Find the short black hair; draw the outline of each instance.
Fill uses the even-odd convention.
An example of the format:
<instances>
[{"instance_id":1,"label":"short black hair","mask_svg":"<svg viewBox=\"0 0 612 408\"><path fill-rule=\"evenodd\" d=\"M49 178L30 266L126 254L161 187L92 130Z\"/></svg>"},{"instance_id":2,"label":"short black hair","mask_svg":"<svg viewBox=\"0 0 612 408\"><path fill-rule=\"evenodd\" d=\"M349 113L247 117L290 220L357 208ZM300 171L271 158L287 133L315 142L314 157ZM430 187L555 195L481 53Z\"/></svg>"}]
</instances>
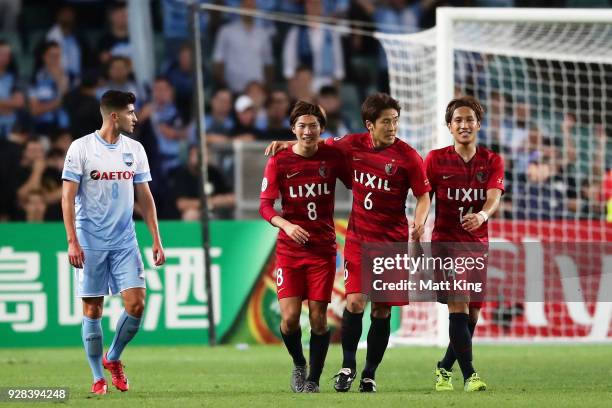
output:
<instances>
[{"instance_id":1,"label":"short black hair","mask_svg":"<svg viewBox=\"0 0 612 408\"><path fill-rule=\"evenodd\" d=\"M174 87L169 78L166 76L162 74L155 76L154 81L155 82L165 82L169 84L173 89Z\"/></svg>"},{"instance_id":2,"label":"short black hair","mask_svg":"<svg viewBox=\"0 0 612 408\"><path fill-rule=\"evenodd\" d=\"M301 100L296 102L296 103L290 114L290 126L293 128L297 120L300 116L309 115L315 116L317 119L321 128L325 128L327 119L325 114L322 108L318 105Z\"/></svg>"},{"instance_id":3,"label":"short black hair","mask_svg":"<svg viewBox=\"0 0 612 408\"><path fill-rule=\"evenodd\" d=\"M134 94L130 92L126 92L115 90L108 90L103 94L101 98L100 105L103 110L108 111L120 110L126 108L130 104L135 104L136 98Z\"/></svg>"},{"instance_id":4,"label":"short black hair","mask_svg":"<svg viewBox=\"0 0 612 408\"><path fill-rule=\"evenodd\" d=\"M338 97L339 95L338 89L336 87L329 85L325 85L327 86L322 86L319 91L319 96L322 97L331 96Z\"/></svg>"},{"instance_id":5,"label":"short black hair","mask_svg":"<svg viewBox=\"0 0 612 408\"><path fill-rule=\"evenodd\" d=\"M461 107L467 107L473 110L475 115L478 122L481 122L484 115L484 108L477 99L471 96L464 96L451 100L447 106L445 114L445 121L448 126L450 124L455 110Z\"/></svg>"},{"instance_id":6,"label":"short black hair","mask_svg":"<svg viewBox=\"0 0 612 408\"><path fill-rule=\"evenodd\" d=\"M384 93L375 93L375 94L368 96L361 106L361 115L364 126L368 120L373 123L379 118L382 112L387 109L393 109L397 111L398 115L400 114L401 108L398 101L393 98L388 94Z\"/></svg>"},{"instance_id":7,"label":"short black hair","mask_svg":"<svg viewBox=\"0 0 612 408\"><path fill-rule=\"evenodd\" d=\"M128 58L122 55L114 55L113 57L112 55L107 64L107 68L110 68L111 65L119 61L124 63L130 67L131 67L131 60Z\"/></svg>"}]
</instances>

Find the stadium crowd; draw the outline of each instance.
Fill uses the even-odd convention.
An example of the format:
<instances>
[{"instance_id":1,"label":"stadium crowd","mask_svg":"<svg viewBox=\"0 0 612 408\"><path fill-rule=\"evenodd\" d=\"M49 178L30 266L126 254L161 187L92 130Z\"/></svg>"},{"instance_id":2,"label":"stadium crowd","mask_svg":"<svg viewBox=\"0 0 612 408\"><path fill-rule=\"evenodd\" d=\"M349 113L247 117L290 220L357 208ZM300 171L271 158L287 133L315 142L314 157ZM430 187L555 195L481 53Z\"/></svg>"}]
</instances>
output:
<instances>
[{"instance_id":1,"label":"stadium crowd","mask_svg":"<svg viewBox=\"0 0 612 408\"><path fill-rule=\"evenodd\" d=\"M197 149L198 137L195 130L192 103L194 84L186 8L180 0L159 0L152 3L157 76L143 87L134 80L126 3L89 0L63 1L55 7L46 2L0 0L2 12L0 40L0 221L24 220L28 221L61 220L61 173L67 148L73 140L100 128L99 97L110 88L136 93L139 124L133 137L145 146L153 176L152 189L161 219L197 219L199 215ZM383 50L372 37L288 24L223 13L202 13L205 61L207 113L204 119L211 156L207 187L215 217L232 218L233 198L231 145L235 141L292 140L287 113L296 100L320 103L327 113L328 124L323 137L334 137L361 130L359 103L373 91L389 92L387 67ZM581 161L591 163L587 169L576 168L581 150L573 137L580 132L581 118L569 112L560 124L561 137L553 137L529 118L533 107L506 94L491 92L487 104L491 110L481 132L481 142L506 156L509 192L503 203L507 218L605 218L606 202L611 198L612 173L610 169L610 130L600 126L587 138L595 155ZM511 7L537 5L537 1L503 0L284 0L227 0L214 3L230 6L305 15L307 19L323 16L366 22L365 29L392 32L414 33L435 25L435 8L442 5ZM551 6L610 6L609 1L556 0ZM496 109L515 119L512 123L500 123Z\"/></svg>"}]
</instances>

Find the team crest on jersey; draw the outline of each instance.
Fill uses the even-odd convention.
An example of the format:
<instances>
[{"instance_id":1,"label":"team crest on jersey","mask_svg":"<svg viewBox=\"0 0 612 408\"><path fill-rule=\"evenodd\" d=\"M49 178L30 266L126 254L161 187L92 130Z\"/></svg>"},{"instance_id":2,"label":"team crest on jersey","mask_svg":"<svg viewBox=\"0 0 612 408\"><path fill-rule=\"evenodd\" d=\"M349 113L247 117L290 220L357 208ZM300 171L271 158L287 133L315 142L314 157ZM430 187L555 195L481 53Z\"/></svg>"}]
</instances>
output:
<instances>
[{"instance_id":1,"label":"team crest on jersey","mask_svg":"<svg viewBox=\"0 0 612 408\"><path fill-rule=\"evenodd\" d=\"M320 177L327 178L329 174L329 170L324 161L322 161L319 170Z\"/></svg>"},{"instance_id":2,"label":"team crest on jersey","mask_svg":"<svg viewBox=\"0 0 612 408\"><path fill-rule=\"evenodd\" d=\"M387 163L385 166L385 173L388 175L392 175L394 170L394 165L391 163Z\"/></svg>"},{"instance_id":3,"label":"team crest on jersey","mask_svg":"<svg viewBox=\"0 0 612 408\"><path fill-rule=\"evenodd\" d=\"M131 153L123 153L123 160L125 164L129 167L133 165L134 161L133 154Z\"/></svg>"},{"instance_id":4,"label":"team crest on jersey","mask_svg":"<svg viewBox=\"0 0 612 408\"><path fill-rule=\"evenodd\" d=\"M483 183L487 181L488 177L488 174L485 172L477 172L476 174L476 178L479 183Z\"/></svg>"}]
</instances>

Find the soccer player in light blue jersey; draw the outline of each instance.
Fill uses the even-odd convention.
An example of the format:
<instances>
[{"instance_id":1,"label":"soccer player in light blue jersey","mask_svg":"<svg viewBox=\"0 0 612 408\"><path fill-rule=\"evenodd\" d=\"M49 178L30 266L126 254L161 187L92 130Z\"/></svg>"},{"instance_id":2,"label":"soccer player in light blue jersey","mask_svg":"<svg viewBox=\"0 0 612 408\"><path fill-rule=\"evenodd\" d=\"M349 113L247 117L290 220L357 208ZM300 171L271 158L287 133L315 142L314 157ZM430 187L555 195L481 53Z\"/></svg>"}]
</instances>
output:
<instances>
[{"instance_id":1,"label":"soccer player in light blue jersey","mask_svg":"<svg viewBox=\"0 0 612 408\"><path fill-rule=\"evenodd\" d=\"M146 224L153 238L153 256L155 265L162 265L165 261L158 225L155 203L148 185L151 178L148 162L143 145L124 135L132 133L137 120L134 109L135 97L133 93L109 90L102 97L100 106L103 122L101 129L74 141L67 152L63 173L62 208L68 243L69 263L77 269L77 296L82 297L83 307L82 339L94 379L92 393L105 394L108 388L103 373L103 367L111 372L113 385L121 391L127 391L129 387L120 359L121 352L138 331L144 309L145 291L144 267L139 250L133 221L134 189ZM105 295L121 293L125 308L117 324L116 335L104 357L101 320Z\"/></svg>"}]
</instances>

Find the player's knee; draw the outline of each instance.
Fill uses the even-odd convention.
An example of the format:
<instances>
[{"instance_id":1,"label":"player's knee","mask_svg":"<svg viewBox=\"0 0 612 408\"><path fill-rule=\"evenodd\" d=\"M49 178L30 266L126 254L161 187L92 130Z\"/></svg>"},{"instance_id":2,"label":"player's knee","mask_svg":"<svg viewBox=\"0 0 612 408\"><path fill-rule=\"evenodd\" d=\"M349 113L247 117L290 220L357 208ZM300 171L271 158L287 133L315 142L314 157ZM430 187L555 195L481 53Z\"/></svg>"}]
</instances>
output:
<instances>
[{"instance_id":1,"label":"player's knee","mask_svg":"<svg viewBox=\"0 0 612 408\"><path fill-rule=\"evenodd\" d=\"M365 299L359 297L357 298L348 298L347 300L346 307L349 312L354 313L363 313L366 303Z\"/></svg>"},{"instance_id":2,"label":"player's knee","mask_svg":"<svg viewBox=\"0 0 612 408\"><path fill-rule=\"evenodd\" d=\"M281 324L283 331L285 334L294 332L300 329L299 314L289 314L291 315L283 316L282 319Z\"/></svg>"},{"instance_id":3,"label":"player's knee","mask_svg":"<svg viewBox=\"0 0 612 408\"><path fill-rule=\"evenodd\" d=\"M462 301L449 301L447 304L449 312L450 313L460 313L469 314L469 307L468 302Z\"/></svg>"},{"instance_id":4,"label":"player's knee","mask_svg":"<svg viewBox=\"0 0 612 408\"><path fill-rule=\"evenodd\" d=\"M310 314L310 321L311 329L314 333L319 335L324 334L327 330L327 318L326 313L318 311Z\"/></svg>"},{"instance_id":5,"label":"player's knee","mask_svg":"<svg viewBox=\"0 0 612 408\"><path fill-rule=\"evenodd\" d=\"M102 317L103 311L103 298L97 300L92 298L87 299L83 299L83 315L91 319L98 319Z\"/></svg>"},{"instance_id":6,"label":"player's knee","mask_svg":"<svg viewBox=\"0 0 612 408\"><path fill-rule=\"evenodd\" d=\"M84 315L89 318L92 319L97 319L101 318L103 313L103 309L102 305L92 304L86 304L84 307Z\"/></svg>"},{"instance_id":7,"label":"player's knee","mask_svg":"<svg viewBox=\"0 0 612 408\"><path fill-rule=\"evenodd\" d=\"M145 304L144 299L142 300L137 300L129 303L125 305L126 312L131 316L138 318L142 317L142 316L144 312Z\"/></svg>"}]
</instances>

